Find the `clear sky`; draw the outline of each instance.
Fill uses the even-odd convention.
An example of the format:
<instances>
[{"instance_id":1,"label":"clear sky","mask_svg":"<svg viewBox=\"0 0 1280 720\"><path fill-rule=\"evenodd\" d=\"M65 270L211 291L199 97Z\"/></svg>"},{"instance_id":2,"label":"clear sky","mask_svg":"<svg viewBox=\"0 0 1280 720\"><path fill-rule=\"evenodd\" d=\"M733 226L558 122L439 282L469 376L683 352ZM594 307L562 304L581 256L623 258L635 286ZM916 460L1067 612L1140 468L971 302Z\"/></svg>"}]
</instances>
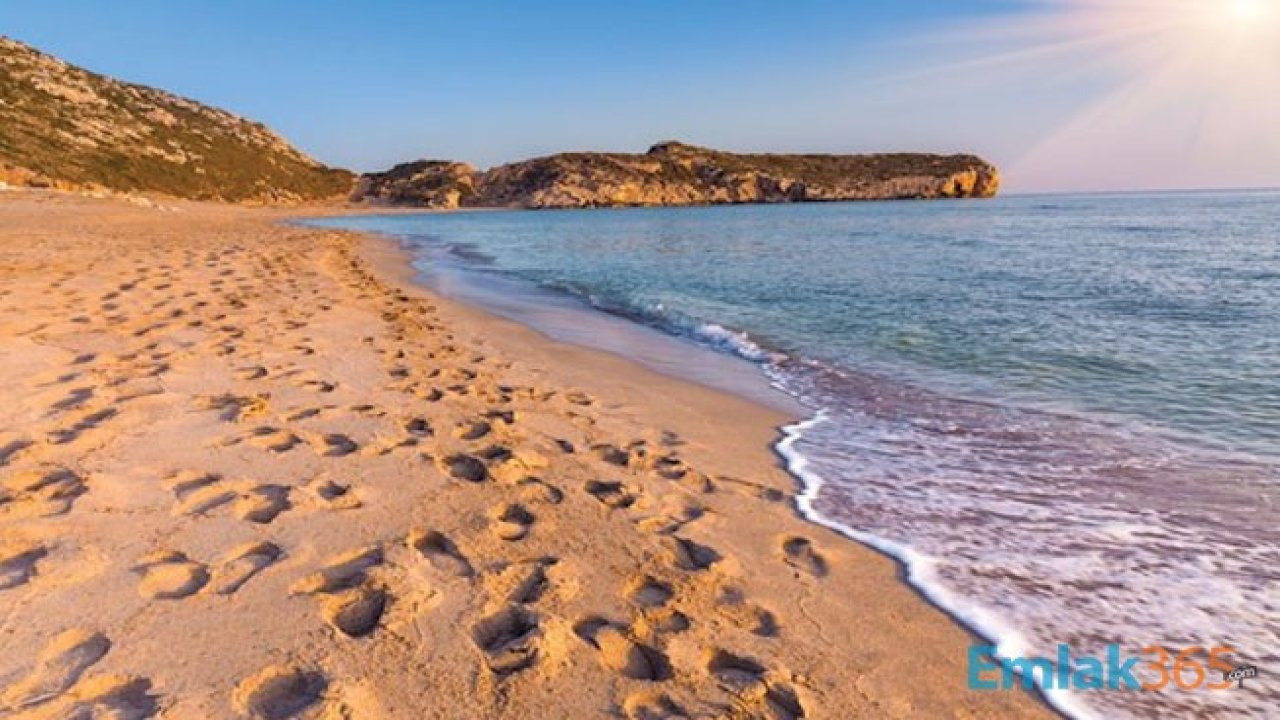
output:
<instances>
[{"instance_id":1,"label":"clear sky","mask_svg":"<svg viewBox=\"0 0 1280 720\"><path fill-rule=\"evenodd\" d=\"M641 152L653 142L672 138L731 150L793 152L931 151L980 153L1003 167L1011 191L1280 185L1280 0L890 0L862 2L720 0L442 2L398 0L329 1L0 0L0 33L105 74L170 90L263 121L324 162L364 171L423 157L465 160L481 167L572 148Z\"/></svg>"}]
</instances>

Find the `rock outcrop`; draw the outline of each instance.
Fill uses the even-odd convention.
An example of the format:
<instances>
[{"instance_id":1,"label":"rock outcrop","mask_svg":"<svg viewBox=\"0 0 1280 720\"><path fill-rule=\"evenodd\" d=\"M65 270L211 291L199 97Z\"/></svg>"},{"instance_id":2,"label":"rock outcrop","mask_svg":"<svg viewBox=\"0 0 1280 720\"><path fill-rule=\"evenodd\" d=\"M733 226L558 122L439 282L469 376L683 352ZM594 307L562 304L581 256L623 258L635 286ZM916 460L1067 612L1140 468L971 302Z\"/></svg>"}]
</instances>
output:
<instances>
[{"instance_id":1,"label":"rock outcrop","mask_svg":"<svg viewBox=\"0 0 1280 720\"><path fill-rule=\"evenodd\" d=\"M427 161L398 166L391 171L363 176L353 199L441 208L464 207L569 208L627 206L648 206L928 198L983 198L995 196L999 188L999 172L990 164L972 155L885 154L873 155L799 155L733 154L669 141L655 146L644 154L596 153L566 153L510 164L479 173L464 164Z\"/></svg>"},{"instance_id":2,"label":"rock outcrop","mask_svg":"<svg viewBox=\"0 0 1280 720\"><path fill-rule=\"evenodd\" d=\"M459 162L425 160L398 165L386 172L366 175L359 178L353 197L380 203L435 208L456 208L470 202L476 193L477 172L472 166Z\"/></svg>"},{"instance_id":3,"label":"rock outcrop","mask_svg":"<svg viewBox=\"0 0 1280 720\"><path fill-rule=\"evenodd\" d=\"M127 192L154 192L178 197L229 201L292 202L344 196L349 193L355 176L346 171L327 168L299 151L263 125L153 88L122 82L78 68L11 39L0 37L0 183L55 188L108 189Z\"/></svg>"}]
</instances>

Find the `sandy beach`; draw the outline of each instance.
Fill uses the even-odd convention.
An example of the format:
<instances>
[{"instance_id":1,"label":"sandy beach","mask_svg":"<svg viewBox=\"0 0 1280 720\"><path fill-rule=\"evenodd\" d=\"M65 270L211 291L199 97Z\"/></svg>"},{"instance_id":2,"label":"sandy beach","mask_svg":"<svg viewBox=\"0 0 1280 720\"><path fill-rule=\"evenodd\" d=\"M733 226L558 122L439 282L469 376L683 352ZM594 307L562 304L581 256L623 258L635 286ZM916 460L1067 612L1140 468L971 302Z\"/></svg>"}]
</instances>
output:
<instances>
[{"instance_id":1,"label":"sandy beach","mask_svg":"<svg viewBox=\"0 0 1280 720\"><path fill-rule=\"evenodd\" d=\"M551 342L530 330L436 297L413 285L407 261L389 240L282 224L287 217L311 214L166 201L152 206L55 193L0 192L0 669L0 717L45 718L922 718L1051 717L1028 693L966 690L966 652L976 638L908 589L893 561L798 517L793 500L798 489L771 449L788 418L777 411L647 370L617 357Z\"/></svg>"}]
</instances>

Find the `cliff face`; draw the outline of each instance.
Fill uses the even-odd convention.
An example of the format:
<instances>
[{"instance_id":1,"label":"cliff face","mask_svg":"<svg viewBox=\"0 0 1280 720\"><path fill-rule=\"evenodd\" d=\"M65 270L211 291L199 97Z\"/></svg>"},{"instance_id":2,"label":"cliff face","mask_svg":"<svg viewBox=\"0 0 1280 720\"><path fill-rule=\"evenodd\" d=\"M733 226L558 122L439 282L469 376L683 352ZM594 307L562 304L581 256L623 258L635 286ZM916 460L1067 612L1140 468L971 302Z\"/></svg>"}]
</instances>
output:
<instances>
[{"instance_id":1,"label":"cliff face","mask_svg":"<svg viewBox=\"0 0 1280 720\"><path fill-rule=\"evenodd\" d=\"M490 207L565 208L928 198L983 198L995 196L999 188L998 170L979 158L967 155L945 156L914 154L854 155L749 155L728 153L676 143L662 143L643 154L571 153L543 157L468 174L469 166L452 163L415 163L364 177L354 198L435 207Z\"/></svg>"},{"instance_id":2,"label":"cliff face","mask_svg":"<svg viewBox=\"0 0 1280 720\"><path fill-rule=\"evenodd\" d=\"M269 202L310 200L346 195L355 177L346 171L329 169L300 152L264 126L211 107L152 88L121 82L78 68L12 40L0 36L0 182L46 187L102 187L123 191L152 191L185 198Z\"/></svg>"}]
</instances>

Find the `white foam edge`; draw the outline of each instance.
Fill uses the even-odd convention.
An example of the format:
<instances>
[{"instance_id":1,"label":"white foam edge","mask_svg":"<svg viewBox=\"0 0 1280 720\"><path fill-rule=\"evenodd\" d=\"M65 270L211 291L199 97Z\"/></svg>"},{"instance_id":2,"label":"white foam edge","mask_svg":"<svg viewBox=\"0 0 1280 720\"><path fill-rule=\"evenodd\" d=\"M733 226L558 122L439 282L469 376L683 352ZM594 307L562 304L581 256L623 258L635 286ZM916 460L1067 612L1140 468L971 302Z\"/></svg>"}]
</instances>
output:
<instances>
[{"instance_id":1,"label":"white foam edge","mask_svg":"<svg viewBox=\"0 0 1280 720\"><path fill-rule=\"evenodd\" d=\"M795 447L806 431L829 421L827 411L819 410L810 418L781 428L784 437L775 446L775 450L784 461L789 472L799 480L801 491L796 498L797 511L808 521L834 531L895 559L904 567L908 584L924 598L984 640L996 647L998 656L1005 658L1023 657L1029 645L1018 630L994 612L982 605L949 590L938 579L937 571L938 561L907 546L850 527L821 514L814 506L825 481L809 467L811 463ZM1099 716L1074 693L1064 689L1046 689L1037 681L1038 693L1053 709L1074 720L1098 720Z\"/></svg>"}]
</instances>

